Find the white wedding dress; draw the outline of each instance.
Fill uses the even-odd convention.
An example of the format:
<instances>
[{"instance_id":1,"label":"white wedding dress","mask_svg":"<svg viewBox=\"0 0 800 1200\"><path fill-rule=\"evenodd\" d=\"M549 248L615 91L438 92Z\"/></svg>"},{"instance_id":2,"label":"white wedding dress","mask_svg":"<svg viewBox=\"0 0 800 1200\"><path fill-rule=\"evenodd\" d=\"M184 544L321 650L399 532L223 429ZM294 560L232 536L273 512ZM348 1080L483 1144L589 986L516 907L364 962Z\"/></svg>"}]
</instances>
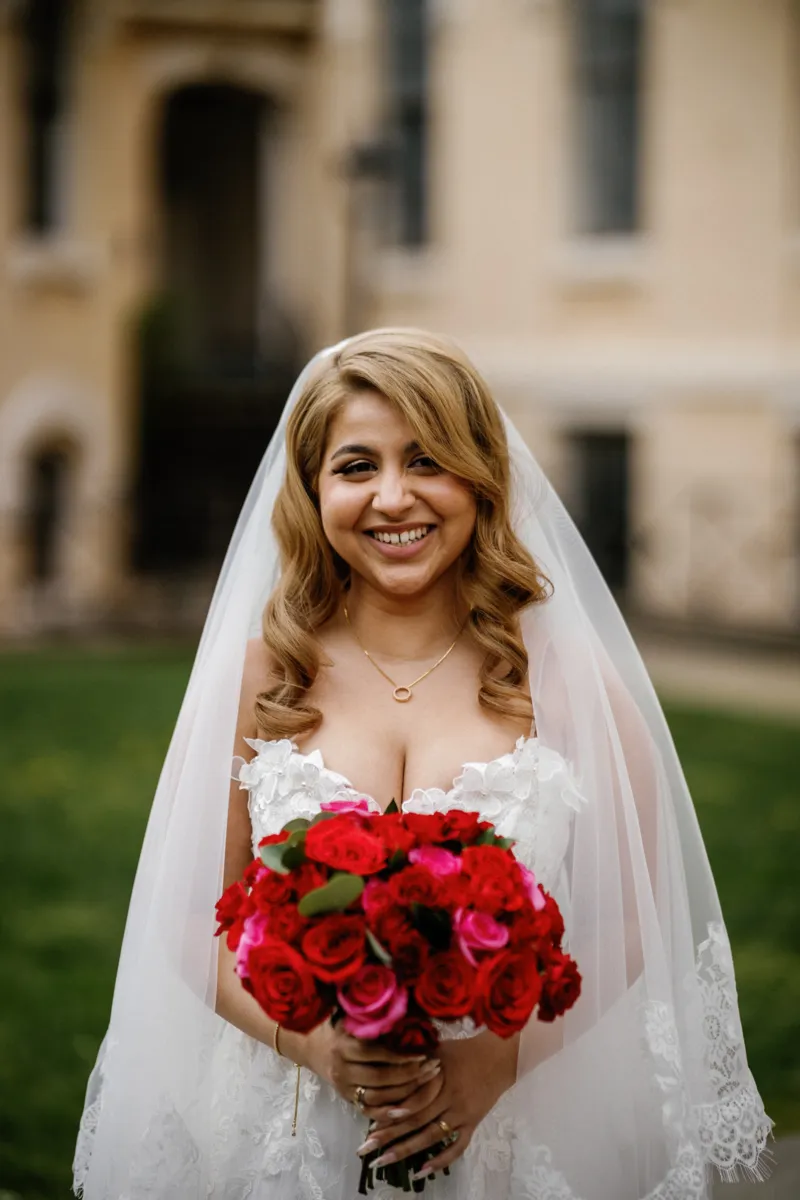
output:
<instances>
[{"instance_id":1,"label":"white wedding dress","mask_svg":"<svg viewBox=\"0 0 800 1200\"><path fill-rule=\"evenodd\" d=\"M192 1129L191 1114L159 1113L142 1144L125 1199L202 1197L217 1200L357 1200L360 1163L355 1150L366 1135L365 1118L330 1087L303 1070L297 1136L290 1136L297 1073L291 1063L221 1019L199 1085L212 1099L210 1128ZM725 935L711 930L705 946L708 987L709 1054L722 1073L719 1107L706 1115L705 1128L689 1122L676 1100L681 1074L668 1015L647 1004L636 1006L633 987L628 1009L613 1009L606 1036L614 1037L615 1022L640 1022L642 1056L618 1067L652 1101L639 1105L637 1145L616 1145L606 1136L592 1154L597 1172L613 1168L620 1154L636 1155L641 1188L635 1194L653 1200L703 1200L708 1194L706 1163L747 1165L763 1147L768 1130L757 1092L723 1099L726 1064L725 1012L736 1000ZM567 761L533 737L518 740L515 750L487 763L466 763L450 790L416 789L404 803L404 810L425 813L451 808L478 811L516 841L515 852L560 903L569 935L568 877L572 827L591 798L583 796ZM549 1147L565 1144L564 1131L549 1127L547 1097L551 1070L570 1071L567 1050L518 1081L481 1123L467 1150L450 1171L427 1182L424 1195L432 1200L592 1200L591 1177L573 1171L567 1154L558 1158ZM289 740L252 742L256 757L236 764L241 785L248 789L254 853L260 839L296 817L313 817L322 802L343 794L358 794L347 779L326 767L318 750L304 755ZM571 1117L573 1139L589 1139L601 1097L588 1095L577 1079ZM377 1182L373 1200L397 1200L401 1192Z\"/></svg>"}]
</instances>

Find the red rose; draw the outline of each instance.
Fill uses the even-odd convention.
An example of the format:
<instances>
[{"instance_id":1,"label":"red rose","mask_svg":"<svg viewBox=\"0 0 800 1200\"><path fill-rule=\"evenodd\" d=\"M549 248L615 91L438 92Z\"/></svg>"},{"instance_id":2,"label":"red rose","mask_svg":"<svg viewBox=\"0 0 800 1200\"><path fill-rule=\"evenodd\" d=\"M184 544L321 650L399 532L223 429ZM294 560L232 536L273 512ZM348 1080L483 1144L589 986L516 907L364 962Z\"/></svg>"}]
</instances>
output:
<instances>
[{"instance_id":1,"label":"red rose","mask_svg":"<svg viewBox=\"0 0 800 1200\"><path fill-rule=\"evenodd\" d=\"M290 876L279 872L267 869L253 886L252 896L257 910L268 914L274 906L285 904L295 899L295 894Z\"/></svg>"},{"instance_id":2,"label":"red rose","mask_svg":"<svg viewBox=\"0 0 800 1200\"><path fill-rule=\"evenodd\" d=\"M330 872L315 862L305 862L291 871L290 878L296 896L299 900L309 892L324 885L330 877Z\"/></svg>"},{"instance_id":3,"label":"red rose","mask_svg":"<svg viewBox=\"0 0 800 1200\"><path fill-rule=\"evenodd\" d=\"M352 916L336 913L324 917L310 927L303 937L302 951L311 970L317 978L329 983L339 983L356 973L364 961L365 953L365 928L362 916Z\"/></svg>"},{"instance_id":4,"label":"red rose","mask_svg":"<svg viewBox=\"0 0 800 1200\"><path fill-rule=\"evenodd\" d=\"M258 881L262 877L266 874L267 870L260 858L252 860L245 870L243 877L243 882L248 888L252 888Z\"/></svg>"},{"instance_id":5,"label":"red rose","mask_svg":"<svg viewBox=\"0 0 800 1200\"><path fill-rule=\"evenodd\" d=\"M510 853L499 846L488 846L466 847L462 854L462 871L468 881L470 903L476 908L494 915L500 911L513 912L520 910L528 899L524 885L516 866L516 861Z\"/></svg>"},{"instance_id":6,"label":"red rose","mask_svg":"<svg viewBox=\"0 0 800 1200\"><path fill-rule=\"evenodd\" d=\"M374 819L372 830L383 842L390 856L398 851L405 854L417 844L414 834L405 826L403 814L399 813L388 813Z\"/></svg>"},{"instance_id":7,"label":"red rose","mask_svg":"<svg viewBox=\"0 0 800 1200\"><path fill-rule=\"evenodd\" d=\"M537 967L536 956L531 952L508 950L484 961L479 969L477 980L478 1006L478 1020L494 1033L502 1037L509 1037L523 1028L529 1019L541 993L542 983Z\"/></svg>"},{"instance_id":8,"label":"red rose","mask_svg":"<svg viewBox=\"0 0 800 1200\"><path fill-rule=\"evenodd\" d=\"M413 926L407 911L393 907L380 912L370 926L381 945L391 954L393 968L404 983L412 983L418 978L428 959L429 947L427 940Z\"/></svg>"},{"instance_id":9,"label":"red rose","mask_svg":"<svg viewBox=\"0 0 800 1200\"><path fill-rule=\"evenodd\" d=\"M540 1020L549 1022L561 1015L574 1004L580 995L582 979L575 962L567 955L558 950L552 950L548 957L548 963L543 980L538 1015Z\"/></svg>"},{"instance_id":10,"label":"red rose","mask_svg":"<svg viewBox=\"0 0 800 1200\"><path fill-rule=\"evenodd\" d=\"M534 943L542 943L546 946L560 947L564 932L564 924L562 915L555 900L545 892L545 907L536 912L531 904L526 904L515 916L510 929L512 943L519 945Z\"/></svg>"},{"instance_id":11,"label":"red rose","mask_svg":"<svg viewBox=\"0 0 800 1200\"><path fill-rule=\"evenodd\" d=\"M446 1020L455 1019L469 1014L473 1008L476 972L458 951L452 950L431 955L414 989L416 1001L428 1016Z\"/></svg>"},{"instance_id":12,"label":"red rose","mask_svg":"<svg viewBox=\"0 0 800 1200\"><path fill-rule=\"evenodd\" d=\"M361 899L362 907L367 917L368 922L373 922L381 914L389 909L395 909L394 897L387 883L374 878L366 882Z\"/></svg>"},{"instance_id":13,"label":"red rose","mask_svg":"<svg viewBox=\"0 0 800 1200\"><path fill-rule=\"evenodd\" d=\"M278 833L267 835L259 841L258 845L259 849L264 845L279 844L285 842L290 836L289 832L283 830Z\"/></svg>"},{"instance_id":14,"label":"red rose","mask_svg":"<svg viewBox=\"0 0 800 1200\"><path fill-rule=\"evenodd\" d=\"M480 819L479 813L473 812L466 812L458 810L451 810L444 814L441 832L444 840L456 840L466 844L475 840L481 832L491 828L491 823Z\"/></svg>"},{"instance_id":15,"label":"red rose","mask_svg":"<svg viewBox=\"0 0 800 1200\"><path fill-rule=\"evenodd\" d=\"M424 866L411 865L404 868L391 877L389 884L390 893L398 904L409 906L414 902L430 907L440 907L447 903L447 889L445 881Z\"/></svg>"},{"instance_id":16,"label":"red rose","mask_svg":"<svg viewBox=\"0 0 800 1200\"><path fill-rule=\"evenodd\" d=\"M296 943L310 923L300 915L295 904L291 903L270 907L266 914L268 931L271 936L278 938L289 943Z\"/></svg>"},{"instance_id":17,"label":"red rose","mask_svg":"<svg viewBox=\"0 0 800 1200\"><path fill-rule=\"evenodd\" d=\"M359 875L373 874L384 866L387 858L387 851L383 842L349 815L343 814L309 827L305 841L305 852L307 857L336 869Z\"/></svg>"},{"instance_id":18,"label":"red rose","mask_svg":"<svg viewBox=\"0 0 800 1200\"><path fill-rule=\"evenodd\" d=\"M216 916L219 923L215 936L227 931L226 943L230 950L235 951L238 947L241 938L245 920L254 912L254 905L243 884L239 880L229 886L217 902L216 907Z\"/></svg>"},{"instance_id":19,"label":"red rose","mask_svg":"<svg viewBox=\"0 0 800 1200\"><path fill-rule=\"evenodd\" d=\"M404 813L404 823L406 827L413 835L419 845L446 840L443 833L447 814L441 813L428 814Z\"/></svg>"},{"instance_id":20,"label":"red rose","mask_svg":"<svg viewBox=\"0 0 800 1200\"><path fill-rule=\"evenodd\" d=\"M416 1055L424 1054L428 1055L433 1053L439 1044L439 1036L433 1024L423 1018L411 1016L406 1018L391 1031L381 1039L381 1044L399 1054Z\"/></svg>"},{"instance_id":21,"label":"red rose","mask_svg":"<svg viewBox=\"0 0 800 1200\"><path fill-rule=\"evenodd\" d=\"M267 1015L289 1030L305 1033L320 1024L332 1011L333 1005L330 999L318 990L315 980L302 958L292 947L275 938L267 937L261 944L250 949L247 966L249 975L246 985Z\"/></svg>"}]
</instances>

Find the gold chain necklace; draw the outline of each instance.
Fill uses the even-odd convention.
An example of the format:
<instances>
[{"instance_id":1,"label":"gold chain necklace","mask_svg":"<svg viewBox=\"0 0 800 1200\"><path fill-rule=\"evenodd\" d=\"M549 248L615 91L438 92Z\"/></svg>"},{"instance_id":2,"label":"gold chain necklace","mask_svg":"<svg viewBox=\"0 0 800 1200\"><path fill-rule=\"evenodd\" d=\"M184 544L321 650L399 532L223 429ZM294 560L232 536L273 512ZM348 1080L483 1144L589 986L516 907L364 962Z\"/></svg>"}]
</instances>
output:
<instances>
[{"instance_id":1,"label":"gold chain necklace","mask_svg":"<svg viewBox=\"0 0 800 1200\"><path fill-rule=\"evenodd\" d=\"M375 668L393 687L393 697L397 702L404 703L409 701L412 697L412 689L429 675L445 660L455 647L463 629L460 629L454 641L441 657L428 669L408 685L398 685L379 665L372 657L369 652L363 645L350 620L346 603L343 607L344 615L348 625L351 629L358 644L369 661Z\"/></svg>"}]
</instances>

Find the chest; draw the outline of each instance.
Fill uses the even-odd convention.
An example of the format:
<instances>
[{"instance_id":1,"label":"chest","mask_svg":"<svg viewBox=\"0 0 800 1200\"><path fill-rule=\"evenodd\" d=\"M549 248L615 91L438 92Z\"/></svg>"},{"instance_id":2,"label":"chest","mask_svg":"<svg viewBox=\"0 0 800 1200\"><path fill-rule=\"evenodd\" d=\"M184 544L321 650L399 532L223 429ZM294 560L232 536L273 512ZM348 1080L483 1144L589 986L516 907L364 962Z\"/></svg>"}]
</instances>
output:
<instances>
[{"instance_id":1,"label":"chest","mask_svg":"<svg viewBox=\"0 0 800 1200\"><path fill-rule=\"evenodd\" d=\"M339 659L319 676L308 698L324 713L322 723L297 745L305 755L317 750L327 768L347 778L355 789L373 797L384 810L394 798L398 805L417 789L449 790L465 762L479 760L486 763L512 751L518 738L532 732L527 722L488 712L478 701L479 682L475 659L465 655L445 664L413 689L411 699L403 703L393 699L393 686L361 658ZM413 678L413 672L397 673L397 683L409 683Z\"/></svg>"}]
</instances>

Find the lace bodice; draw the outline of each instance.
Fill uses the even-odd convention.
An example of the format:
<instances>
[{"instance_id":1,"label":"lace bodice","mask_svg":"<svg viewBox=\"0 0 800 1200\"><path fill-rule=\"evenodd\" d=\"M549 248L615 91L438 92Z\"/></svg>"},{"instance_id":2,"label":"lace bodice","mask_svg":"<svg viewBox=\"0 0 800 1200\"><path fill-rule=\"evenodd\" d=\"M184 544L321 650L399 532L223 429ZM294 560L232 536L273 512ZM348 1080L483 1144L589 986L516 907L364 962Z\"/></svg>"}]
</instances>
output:
<instances>
[{"instance_id":1,"label":"lace bodice","mask_svg":"<svg viewBox=\"0 0 800 1200\"><path fill-rule=\"evenodd\" d=\"M586 802L569 764L557 751L546 748L536 736L519 738L514 750L488 762L465 762L448 792L440 788L415 789L402 805L403 811L425 813L455 809L479 812L483 818L492 822L501 835L515 838L515 855L536 873L538 881L550 891L558 890L570 838L572 820ZM236 775L242 787L248 789L254 854L260 839L297 817L311 817L319 811L320 804L336 797L362 795L346 777L326 767L319 750L304 754L292 742L285 740L247 740L256 753L251 762L236 761ZM365 796L371 809L382 811L373 797Z\"/></svg>"}]
</instances>

